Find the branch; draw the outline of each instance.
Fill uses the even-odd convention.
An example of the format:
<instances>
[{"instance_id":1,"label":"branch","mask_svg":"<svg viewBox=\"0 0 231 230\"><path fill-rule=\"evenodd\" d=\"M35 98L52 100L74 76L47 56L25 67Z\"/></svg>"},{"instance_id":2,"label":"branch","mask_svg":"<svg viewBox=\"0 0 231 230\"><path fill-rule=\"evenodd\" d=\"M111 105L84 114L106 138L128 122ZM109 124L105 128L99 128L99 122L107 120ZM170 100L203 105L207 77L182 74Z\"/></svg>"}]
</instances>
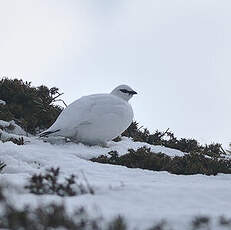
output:
<instances>
[{"instance_id":1,"label":"branch","mask_svg":"<svg viewBox=\"0 0 231 230\"><path fill-rule=\"evenodd\" d=\"M67 104L63 101L65 100L59 99L52 101L55 102L59 101L63 102L63 103L67 108Z\"/></svg>"},{"instance_id":2,"label":"branch","mask_svg":"<svg viewBox=\"0 0 231 230\"><path fill-rule=\"evenodd\" d=\"M64 94L65 93L59 93L57 92L58 95L52 98L52 102L53 101L57 98Z\"/></svg>"},{"instance_id":3,"label":"branch","mask_svg":"<svg viewBox=\"0 0 231 230\"><path fill-rule=\"evenodd\" d=\"M161 138L169 131L169 127L161 136L160 134L160 138Z\"/></svg>"}]
</instances>

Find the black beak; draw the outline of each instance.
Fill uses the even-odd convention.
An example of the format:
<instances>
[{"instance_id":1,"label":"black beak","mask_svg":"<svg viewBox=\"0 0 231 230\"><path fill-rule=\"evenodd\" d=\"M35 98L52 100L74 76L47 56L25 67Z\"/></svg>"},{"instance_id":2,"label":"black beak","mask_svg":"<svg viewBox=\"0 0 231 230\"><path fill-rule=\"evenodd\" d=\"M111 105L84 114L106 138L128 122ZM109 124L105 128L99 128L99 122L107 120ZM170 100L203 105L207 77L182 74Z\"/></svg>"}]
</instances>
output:
<instances>
[{"instance_id":1,"label":"black beak","mask_svg":"<svg viewBox=\"0 0 231 230\"><path fill-rule=\"evenodd\" d=\"M138 93L135 91L129 91L129 94L134 95Z\"/></svg>"}]
</instances>

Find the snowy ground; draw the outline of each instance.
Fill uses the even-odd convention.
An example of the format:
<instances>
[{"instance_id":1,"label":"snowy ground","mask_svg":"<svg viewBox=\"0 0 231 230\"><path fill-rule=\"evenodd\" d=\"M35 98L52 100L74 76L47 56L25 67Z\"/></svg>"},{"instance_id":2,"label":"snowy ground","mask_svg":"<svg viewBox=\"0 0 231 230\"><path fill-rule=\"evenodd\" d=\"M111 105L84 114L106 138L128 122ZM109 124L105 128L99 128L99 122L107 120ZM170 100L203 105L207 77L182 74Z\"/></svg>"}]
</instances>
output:
<instances>
[{"instance_id":1,"label":"snowy ground","mask_svg":"<svg viewBox=\"0 0 231 230\"><path fill-rule=\"evenodd\" d=\"M32 204L36 205L42 202L46 203L54 200L59 201L63 198L69 210L82 205L86 207L92 215L98 215L103 216L107 221L119 214L125 217L131 229L144 229L165 218L176 229L180 229L185 230L192 218L199 215L204 215L212 217L217 217L222 216L231 217L231 175L203 176L205 175L182 176L170 174L166 172L156 172L139 169L130 169L125 167L95 163L88 160L89 159L104 154L112 150L116 150L121 154L126 154L129 147L135 149L145 145L150 147L155 152L162 152L172 156L176 155L180 156L185 153L160 146L151 146L144 143L135 143L126 137L120 142L109 142L109 148L96 147L91 147L80 144L66 143L68 144L55 144L45 143L40 139L33 137L25 137L26 144L21 146L16 145L11 142L0 143L0 161L4 161L7 166L0 175L0 180L10 182L22 189L11 198L17 200L17 204ZM28 194L23 188L32 174L42 172L49 167L61 167L61 174L62 178L67 177L71 174L80 175L80 178L83 171L89 182L93 187L95 191L95 195L88 194L72 197L61 198L54 195L49 195L37 196L32 194Z\"/></svg>"}]
</instances>

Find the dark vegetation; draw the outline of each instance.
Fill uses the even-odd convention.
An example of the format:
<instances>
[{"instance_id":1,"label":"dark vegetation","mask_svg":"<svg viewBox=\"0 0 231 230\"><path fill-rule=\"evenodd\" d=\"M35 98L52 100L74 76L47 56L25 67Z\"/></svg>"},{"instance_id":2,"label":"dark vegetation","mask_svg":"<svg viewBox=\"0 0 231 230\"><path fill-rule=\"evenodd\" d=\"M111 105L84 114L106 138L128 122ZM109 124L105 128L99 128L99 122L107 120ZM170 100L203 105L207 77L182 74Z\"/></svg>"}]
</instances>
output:
<instances>
[{"instance_id":1,"label":"dark vegetation","mask_svg":"<svg viewBox=\"0 0 231 230\"><path fill-rule=\"evenodd\" d=\"M145 127L143 130L141 126L140 128L137 122L133 122L130 126L122 135L124 136L131 137L134 141L145 142L152 145L159 145L179 150L183 152L190 153L194 152L203 154L205 155L217 157L226 153L223 149L221 144L215 143L217 144L204 145L200 145L195 139L191 139L181 138L179 139L174 136L174 133L170 132L169 129L164 132L156 131L154 133L150 133Z\"/></svg>"},{"instance_id":2,"label":"dark vegetation","mask_svg":"<svg viewBox=\"0 0 231 230\"><path fill-rule=\"evenodd\" d=\"M71 216L68 215L65 207L63 204L56 204L54 203L52 204L40 206L34 209L30 207L26 207L22 210L18 210L10 205L6 205L4 214L2 214L0 222L0 227L5 229L14 230L27 230L56 229L81 230L95 230L100 229L100 224L98 220L93 220L89 218L86 212L83 208L76 209L73 215Z\"/></svg>"},{"instance_id":3,"label":"dark vegetation","mask_svg":"<svg viewBox=\"0 0 231 230\"><path fill-rule=\"evenodd\" d=\"M14 143L15 144L20 145L24 145L25 142L23 137L16 138L12 137L10 137L6 139L2 139L1 136L1 132L0 134L0 140L3 142L8 142L9 141Z\"/></svg>"},{"instance_id":4,"label":"dark vegetation","mask_svg":"<svg viewBox=\"0 0 231 230\"><path fill-rule=\"evenodd\" d=\"M94 194L94 191L85 178L86 185L85 185L81 183L77 183L76 178L73 174L68 178L65 179L65 182L61 183L58 180L60 173L60 169L58 168L49 168L51 169L47 169L47 171L44 175L40 174L34 174L30 179L29 183L25 188L29 190L30 192L38 195L47 194L55 194L63 197L64 196L73 196L85 194L87 193Z\"/></svg>"},{"instance_id":5,"label":"dark vegetation","mask_svg":"<svg viewBox=\"0 0 231 230\"><path fill-rule=\"evenodd\" d=\"M179 156L171 157L162 153L152 153L149 148L143 147L136 150L130 149L128 151L125 155L119 156L117 152L109 152L109 156L101 156L90 160L95 162L125 166L131 168L139 168L157 171L167 171L174 174L179 174L188 175L195 174L216 175L219 173L231 174L231 159L227 159L224 157L226 153L220 144L200 145L195 139L176 138L173 133L168 130L164 132L156 131L152 134L146 129L139 127L137 122L133 122L127 130L121 136L131 137L134 141L145 142L152 145L159 145L170 148L179 150L183 152L188 153L183 156ZM115 141L121 141L118 137Z\"/></svg>"},{"instance_id":6,"label":"dark vegetation","mask_svg":"<svg viewBox=\"0 0 231 230\"><path fill-rule=\"evenodd\" d=\"M128 230L126 219L123 217L119 216L113 219L106 224L101 217L93 218L89 217L87 211L82 207L77 207L72 213L68 213L66 208L64 204L53 203L40 205L35 208L28 205L20 209L16 208L10 201L9 197L4 194L4 190L3 186L0 186L0 204L1 208L0 217L0 229L17 230L49 230L53 229L74 230ZM217 228L226 230L231 228L231 219L223 217L216 219L216 224L215 228L212 228L212 219L207 216L198 216L193 219L191 223L188 224L188 229L196 230L205 229L217 229ZM146 230L165 230L170 229L174 230L167 221L163 220L155 224Z\"/></svg>"},{"instance_id":7,"label":"dark vegetation","mask_svg":"<svg viewBox=\"0 0 231 230\"><path fill-rule=\"evenodd\" d=\"M6 141L10 141L14 143L15 144L20 145L24 145L25 142L23 137L15 138L11 138L13 137L10 138Z\"/></svg>"},{"instance_id":8,"label":"dark vegetation","mask_svg":"<svg viewBox=\"0 0 231 230\"><path fill-rule=\"evenodd\" d=\"M47 128L54 122L61 111L61 107L54 105L55 101L62 100L58 98L63 94L59 93L59 88L54 87L49 89L48 87L44 86L35 87L31 86L31 82L23 82L22 80L14 79L2 78L0 81L0 99L5 101L7 105L0 105L0 120L10 121L13 120L19 125L26 131L32 134L36 134L36 129L43 129Z\"/></svg>"},{"instance_id":9,"label":"dark vegetation","mask_svg":"<svg viewBox=\"0 0 231 230\"><path fill-rule=\"evenodd\" d=\"M0 203L1 207L0 218L0 229L19 230L40 230L57 229L80 230L93 230L101 229L100 225L101 223L100 218L91 219L88 215L84 208L76 208L72 215L68 214L64 205L65 204L57 204L53 203L45 205L41 205L37 208L33 208L29 206L25 206L25 207L21 209L17 209L13 204L11 204L5 195L2 187L0 187ZM116 219L113 221L117 221Z\"/></svg>"},{"instance_id":10,"label":"dark vegetation","mask_svg":"<svg viewBox=\"0 0 231 230\"><path fill-rule=\"evenodd\" d=\"M167 171L174 174L180 174L187 175L196 174L215 175L218 173L224 173L231 174L231 160L224 159L216 157L209 157L205 155L198 153L192 153L186 154L182 157L178 156L172 157L162 153L154 153L150 151L150 148L143 147L136 150L129 149L127 154L120 156L119 157L116 151L109 152L110 157L103 155L96 158L90 159L94 162L109 164L120 165L125 166L131 168L139 168L151 170L156 171Z\"/></svg>"}]
</instances>

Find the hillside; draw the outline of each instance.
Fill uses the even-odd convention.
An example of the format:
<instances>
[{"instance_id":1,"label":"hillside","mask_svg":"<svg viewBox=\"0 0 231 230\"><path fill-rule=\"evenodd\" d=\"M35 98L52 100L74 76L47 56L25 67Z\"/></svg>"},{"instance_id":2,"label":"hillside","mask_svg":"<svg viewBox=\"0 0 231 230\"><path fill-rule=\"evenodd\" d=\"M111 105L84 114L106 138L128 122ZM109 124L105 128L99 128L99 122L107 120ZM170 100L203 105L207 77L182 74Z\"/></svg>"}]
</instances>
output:
<instances>
[{"instance_id":1,"label":"hillside","mask_svg":"<svg viewBox=\"0 0 231 230\"><path fill-rule=\"evenodd\" d=\"M135 142L125 136L120 142L110 142L108 148L86 146L81 144L65 143L56 140L56 144L46 143L34 136L29 137L23 136L25 145L17 145L11 142L0 143L0 160L6 164L0 175L1 183L5 183L14 185L14 189L8 186L6 193L12 203L21 208L25 205L30 205L34 208L42 204L57 203L64 202L68 212L72 212L75 208L83 206L91 217L103 217L104 223L111 220L119 215L124 216L129 229L146 229L158 223L162 220L166 220L170 226L176 229L186 229L196 216L206 216L211 217L213 222L218 222L221 216L230 217L230 195L231 185L230 183L231 175L219 174L216 176L194 175L188 176L171 174L167 172L161 172L139 169L132 169L122 166L103 164L89 161L89 159L102 155L107 155L111 151L117 151L119 155L126 154L129 148L136 149L143 146L150 147L152 151L165 153L170 156L184 156L183 152L160 146L155 146L140 142ZM50 194L38 195L30 193L24 186L29 184L29 179L35 174L43 173L51 167L60 167L60 181L61 181L73 174L79 178L79 181L85 185L89 185L95 194L88 193L80 195L61 197L55 194ZM73 188L79 187L74 183Z\"/></svg>"},{"instance_id":2,"label":"hillside","mask_svg":"<svg viewBox=\"0 0 231 230\"><path fill-rule=\"evenodd\" d=\"M222 148L220 144L214 144L202 146L196 140L188 139L178 139L170 131L150 133L147 129L140 129L135 121L122 136L108 143L108 148L97 146L90 146L68 142L61 138L40 138L33 134L38 130L48 126L58 113L51 97L49 102L43 104L50 110L49 119L43 114L43 123L34 123L30 125L28 116L24 117L22 109L16 122L10 119L0 120L0 201L1 205L0 224L0 229L23 229L27 230L52 229L102 229L115 230L136 229L140 230L147 229L159 230L170 229L180 230L193 229L231 229L230 203L231 179L231 157ZM11 108L5 98L0 98L2 116L8 113L15 119L15 113L16 104L11 100ZM34 107L34 113L38 110L36 101ZM31 133L27 132L33 127ZM32 97L38 97L34 93ZM50 91L47 87L46 93ZM37 92L35 87L33 92Z\"/></svg>"}]
</instances>

